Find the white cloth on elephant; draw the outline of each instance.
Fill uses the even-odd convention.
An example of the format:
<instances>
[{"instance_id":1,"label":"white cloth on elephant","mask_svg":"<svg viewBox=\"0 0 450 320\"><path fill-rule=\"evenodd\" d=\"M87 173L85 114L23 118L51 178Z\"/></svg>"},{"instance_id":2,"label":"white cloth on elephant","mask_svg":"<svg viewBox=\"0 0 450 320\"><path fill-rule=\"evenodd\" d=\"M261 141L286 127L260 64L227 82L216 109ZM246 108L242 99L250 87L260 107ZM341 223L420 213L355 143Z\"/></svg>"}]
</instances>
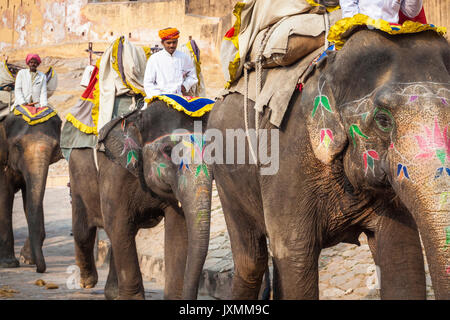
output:
<instances>
[{"instance_id":1,"label":"white cloth on elephant","mask_svg":"<svg viewBox=\"0 0 450 320\"><path fill-rule=\"evenodd\" d=\"M399 11L401 10L407 17L412 18L416 17L420 12L422 8L423 2L422 0L340 0L340 5L342 9L342 14L343 18L352 17L358 13L366 15L374 19L382 19L391 23L399 23Z\"/></svg>"},{"instance_id":2,"label":"white cloth on elephant","mask_svg":"<svg viewBox=\"0 0 450 320\"><path fill-rule=\"evenodd\" d=\"M180 51L186 54L191 60L196 69L196 75L198 80L197 83L192 86L188 91L188 95L190 96L201 97L205 97L206 95L206 90L203 75L201 71L201 61L199 61L199 57L196 56L192 47L189 42L187 43L181 47Z\"/></svg>"},{"instance_id":3,"label":"white cloth on elephant","mask_svg":"<svg viewBox=\"0 0 450 320\"><path fill-rule=\"evenodd\" d=\"M115 97L125 94L141 94L145 97L143 82L147 57L143 48L134 45L124 38L119 38L111 44L111 45L103 54L100 62L99 73L99 88L100 92L99 99L99 115L97 127L98 131L107 123L112 119ZM118 61L122 62L121 66ZM119 54L122 53L120 59Z\"/></svg>"},{"instance_id":4,"label":"white cloth on elephant","mask_svg":"<svg viewBox=\"0 0 450 320\"><path fill-rule=\"evenodd\" d=\"M0 87L1 87L12 84L15 82L15 79L9 70L9 69L6 62L4 61L2 61L0 67Z\"/></svg>"},{"instance_id":5,"label":"white cloth on elephant","mask_svg":"<svg viewBox=\"0 0 450 320\"><path fill-rule=\"evenodd\" d=\"M34 102L38 102L38 106L48 106L47 95L47 79L45 74L37 70L33 80L32 72L28 69L23 69L18 72L16 77L14 95L15 93L15 99L14 106L26 104Z\"/></svg>"},{"instance_id":6,"label":"white cloth on elephant","mask_svg":"<svg viewBox=\"0 0 450 320\"><path fill-rule=\"evenodd\" d=\"M152 55L148 60L144 80L144 86L146 94L148 98L163 94L182 94L181 88L182 84L188 92L198 81L195 68L195 67L188 55L180 51L176 50L172 55L166 50L162 50Z\"/></svg>"},{"instance_id":7,"label":"white cloth on elephant","mask_svg":"<svg viewBox=\"0 0 450 320\"><path fill-rule=\"evenodd\" d=\"M313 8L306 0L246 0L240 14L240 28L238 38L238 48L235 47L234 41L222 41L221 54L220 53L223 72L227 82L238 79L242 72L246 57L252 46L256 37L260 31L274 24L285 17L307 13ZM239 65L234 76L235 79L230 79L230 65L239 58ZM242 5L239 2L236 6Z\"/></svg>"}]
</instances>

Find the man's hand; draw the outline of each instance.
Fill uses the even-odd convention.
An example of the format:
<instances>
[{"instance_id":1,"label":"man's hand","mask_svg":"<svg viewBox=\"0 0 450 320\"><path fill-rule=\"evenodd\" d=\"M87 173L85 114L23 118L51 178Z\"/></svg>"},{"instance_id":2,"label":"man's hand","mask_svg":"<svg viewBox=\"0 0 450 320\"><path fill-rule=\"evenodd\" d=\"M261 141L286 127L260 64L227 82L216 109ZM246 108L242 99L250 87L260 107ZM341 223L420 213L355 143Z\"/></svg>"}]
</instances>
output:
<instances>
[{"instance_id":1,"label":"man's hand","mask_svg":"<svg viewBox=\"0 0 450 320\"><path fill-rule=\"evenodd\" d=\"M188 95L187 92L186 88L185 88L183 84L181 87L182 94L183 96L187 96Z\"/></svg>"}]
</instances>

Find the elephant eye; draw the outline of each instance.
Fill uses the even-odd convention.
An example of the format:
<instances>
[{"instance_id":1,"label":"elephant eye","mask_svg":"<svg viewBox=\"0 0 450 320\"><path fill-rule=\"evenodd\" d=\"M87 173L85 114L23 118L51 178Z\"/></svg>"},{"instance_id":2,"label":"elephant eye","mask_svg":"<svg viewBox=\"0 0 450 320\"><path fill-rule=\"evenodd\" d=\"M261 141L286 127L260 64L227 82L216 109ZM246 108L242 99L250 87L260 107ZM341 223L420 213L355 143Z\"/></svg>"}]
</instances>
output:
<instances>
[{"instance_id":1,"label":"elephant eye","mask_svg":"<svg viewBox=\"0 0 450 320\"><path fill-rule=\"evenodd\" d=\"M393 129L394 125L394 119L392 115L389 111L385 109L381 109L377 108L375 111L374 119L379 129L385 132L389 132Z\"/></svg>"},{"instance_id":2,"label":"elephant eye","mask_svg":"<svg viewBox=\"0 0 450 320\"><path fill-rule=\"evenodd\" d=\"M163 147L162 152L169 156L171 156L172 151L172 147L167 145Z\"/></svg>"}]
</instances>

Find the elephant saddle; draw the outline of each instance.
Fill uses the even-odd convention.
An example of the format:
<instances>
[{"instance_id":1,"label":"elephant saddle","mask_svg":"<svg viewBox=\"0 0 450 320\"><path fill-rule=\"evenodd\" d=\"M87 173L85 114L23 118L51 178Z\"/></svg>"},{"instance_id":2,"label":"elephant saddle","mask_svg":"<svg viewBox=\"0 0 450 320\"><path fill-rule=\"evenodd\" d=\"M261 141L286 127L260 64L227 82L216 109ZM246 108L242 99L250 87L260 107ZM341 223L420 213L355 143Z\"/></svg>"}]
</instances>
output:
<instances>
[{"instance_id":1,"label":"elephant saddle","mask_svg":"<svg viewBox=\"0 0 450 320\"><path fill-rule=\"evenodd\" d=\"M31 105L22 105L14 107L14 114L17 116L21 116L24 121L31 125L35 125L39 123L42 123L48 120L57 114L52 108L48 107L35 107Z\"/></svg>"},{"instance_id":2,"label":"elephant saddle","mask_svg":"<svg viewBox=\"0 0 450 320\"><path fill-rule=\"evenodd\" d=\"M191 97L173 94L162 94L164 95L155 96L150 99L146 99L147 104L150 105L151 102L158 100L165 102L168 106L173 108L176 110L183 112L191 117L202 117L206 113L212 110L214 105L215 101L207 98L199 97Z\"/></svg>"}]
</instances>

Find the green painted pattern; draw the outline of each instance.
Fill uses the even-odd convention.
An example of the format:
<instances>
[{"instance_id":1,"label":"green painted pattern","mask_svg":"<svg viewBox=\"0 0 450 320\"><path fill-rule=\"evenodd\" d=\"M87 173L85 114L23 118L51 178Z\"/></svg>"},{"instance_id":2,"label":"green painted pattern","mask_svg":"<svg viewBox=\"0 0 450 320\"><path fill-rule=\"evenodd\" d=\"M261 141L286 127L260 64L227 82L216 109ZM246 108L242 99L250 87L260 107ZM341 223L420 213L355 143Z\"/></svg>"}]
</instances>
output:
<instances>
[{"instance_id":1,"label":"green painted pattern","mask_svg":"<svg viewBox=\"0 0 450 320\"><path fill-rule=\"evenodd\" d=\"M353 143L356 148L356 144L355 133L361 137L366 138L364 139L369 139L369 137L362 133L362 132L358 125L354 124L352 124L349 129L349 132L353 142Z\"/></svg>"},{"instance_id":2,"label":"green painted pattern","mask_svg":"<svg viewBox=\"0 0 450 320\"><path fill-rule=\"evenodd\" d=\"M333 113L328 97L324 95L320 95L316 97L314 101L314 107L312 113L312 114L313 119L315 115L319 106L331 113Z\"/></svg>"}]
</instances>

